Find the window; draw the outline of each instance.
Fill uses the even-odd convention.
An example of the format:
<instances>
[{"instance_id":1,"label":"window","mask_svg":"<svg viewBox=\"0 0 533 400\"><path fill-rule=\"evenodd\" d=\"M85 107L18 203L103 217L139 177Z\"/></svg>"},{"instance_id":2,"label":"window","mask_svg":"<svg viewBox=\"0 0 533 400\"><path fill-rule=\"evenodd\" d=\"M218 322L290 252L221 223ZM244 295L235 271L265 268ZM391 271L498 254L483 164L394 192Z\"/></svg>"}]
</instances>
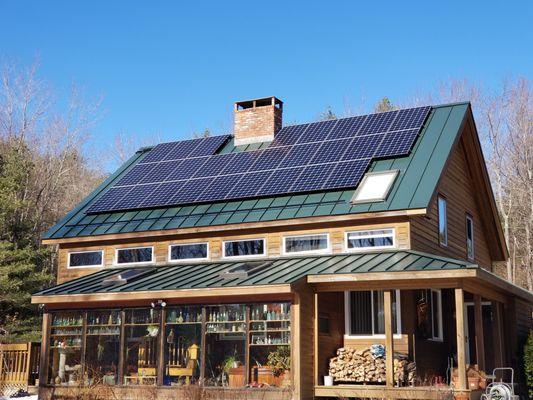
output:
<instances>
[{"instance_id":1,"label":"window","mask_svg":"<svg viewBox=\"0 0 533 400\"><path fill-rule=\"evenodd\" d=\"M102 249L97 251L90 251L72 252L68 254L68 268L80 268L95 267L99 267L103 266L103 253Z\"/></svg>"},{"instance_id":2,"label":"window","mask_svg":"<svg viewBox=\"0 0 533 400\"><path fill-rule=\"evenodd\" d=\"M243 240L227 241L223 242L223 257L256 257L265 255L265 239L253 239L249 240Z\"/></svg>"},{"instance_id":3,"label":"window","mask_svg":"<svg viewBox=\"0 0 533 400\"><path fill-rule=\"evenodd\" d=\"M425 289L427 290L422 290L419 296L417 307L418 327L424 337L428 339L443 341L442 308L442 292L438 289Z\"/></svg>"},{"instance_id":4,"label":"window","mask_svg":"<svg viewBox=\"0 0 533 400\"><path fill-rule=\"evenodd\" d=\"M439 243L444 246L448 245L447 217L447 203L445 198L439 195L438 198L438 205L439 227Z\"/></svg>"},{"instance_id":5,"label":"window","mask_svg":"<svg viewBox=\"0 0 533 400\"><path fill-rule=\"evenodd\" d=\"M467 256L469 260L474 260L475 255L474 246L474 223L473 218L469 215L467 213L466 218L466 238Z\"/></svg>"},{"instance_id":6,"label":"window","mask_svg":"<svg viewBox=\"0 0 533 400\"><path fill-rule=\"evenodd\" d=\"M151 263L153 260L153 247L137 247L139 248L134 248L116 249L116 256L117 264L128 264L147 263Z\"/></svg>"},{"instance_id":7,"label":"window","mask_svg":"<svg viewBox=\"0 0 533 400\"><path fill-rule=\"evenodd\" d=\"M310 234L312 235L290 236L284 238L284 245L283 252L287 254L299 253L312 252L329 252L329 234Z\"/></svg>"},{"instance_id":8,"label":"window","mask_svg":"<svg viewBox=\"0 0 533 400\"><path fill-rule=\"evenodd\" d=\"M376 202L385 200L391 188L398 173L396 169L395 171L386 171L370 173L366 173L361 182L352 199L353 204L354 203Z\"/></svg>"},{"instance_id":9,"label":"window","mask_svg":"<svg viewBox=\"0 0 533 400\"><path fill-rule=\"evenodd\" d=\"M346 326L346 334L356 336L372 336L385 334L384 303L384 291L354 291L352 292L345 292ZM399 316L400 310L399 290L393 292L393 319L392 323L394 333L397 334L401 333L401 324Z\"/></svg>"},{"instance_id":10,"label":"window","mask_svg":"<svg viewBox=\"0 0 533 400\"><path fill-rule=\"evenodd\" d=\"M393 248L395 245L394 241L395 231L392 229L382 229L346 232L346 249L354 251L359 250Z\"/></svg>"},{"instance_id":11,"label":"window","mask_svg":"<svg viewBox=\"0 0 533 400\"><path fill-rule=\"evenodd\" d=\"M169 260L173 261L178 260L182 261L185 260L208 260L208 243L193 243L191 244L185 244L173 245L169 246Z\"/></svg>"}]
</instances>

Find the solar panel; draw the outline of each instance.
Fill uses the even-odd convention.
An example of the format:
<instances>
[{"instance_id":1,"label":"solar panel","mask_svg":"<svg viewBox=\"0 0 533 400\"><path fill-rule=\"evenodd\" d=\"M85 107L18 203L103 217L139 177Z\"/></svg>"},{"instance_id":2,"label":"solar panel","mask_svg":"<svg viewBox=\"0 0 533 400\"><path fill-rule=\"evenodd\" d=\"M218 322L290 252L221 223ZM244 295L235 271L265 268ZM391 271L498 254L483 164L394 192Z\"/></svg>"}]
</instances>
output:
<instances>
[{"instance_id":1,"label":"solar panel","mask_svg":"<svg viewBox=\"0 0 533 400\"><path fill-rule=\"evenodd\" d=\"M292 146L288 153L283 160L280 165L280 167L291 167L307 165L312 157L316 152L318 148L317 144L313 143L309 143L305 144Z\"/></svg>"},{"instance_id":2,"label":"solar panel","mask_svg":"<svg viewBox=\"0 0 533 400\"><path fill-rule=\"evenodd\" d=\"M401 156L409 154L412 147L418 135L418 129L409 129L411 130L398 131L385 134L385 138L376 152L374 156L380 158L384 158L392 156Z\"/></svg>"},{"instance_id":3,"label":"solar panel","mask_svg":"<svg viewBox=\"0 0 533 400\"><path fill-rule=\"evenodd\" d=\"M265 183L261 191L261 195L271 195L278 194L287 193L293 183L304 169L303 167L292 168L279 170L274 171L270 177Z\"/></svg>"},{"instance_id":4,"label":"solar panel","mask_svg":"<svg viewBox=\"0 0 533 400\"><path fill-rule=\"evenodd\" d=\"M418 107L420 108L415 108L403 110L399 110L397 117L390 128L391 131L411 129L419 129L424 122L432 107Z\"/></svg>"},{"instance_id":5,"label":"solar panel","mask_svg":"<svg viewBox=\"0 0 533 400\"><path fill-rule=\"evenodd\" d=\"M309 124L304 124L300 125L294 125L285 127L280 130L276 135L274 140L269 147L283 146L290 145L297 143L300 137L306 130Z\"/></svg>"},{"instance_id":6,"label":"solar panel","mask_svg":"<svg viewBox=\"0 0 533 400\"><path fill-rule=\"evenodd\" d=\"M194 203L343 188L356 187L373 159L404 156L409 154L430 111L430 106L308 124L285 127L278 132L274 141L267 148L249 151L215 154L229 140L229 136L203 138L171 143L164 143L153 148L111 188L93 203L88 209L90 213Z\"/></svg>"},{"instance_id":7,"label":"solar panel","mask_svg":"<svg viewBox=\"0 0 533 400\"><path fill-rule=\"evenodd\" d=\"M298 144L320 141L325 140L329 133L338 121L336 120L329 120L310 124L305 131L305 135L301 135L298 140Z\"/></svg>"},{"instance_id":8,"label":"solar panel","mask_svg":"<svg viewBox=\"0 0 533 400\"><path fill-rule=\"evenodd\" d=\"M304 191L319 190L323 188L329 177L336 165L336 163L331 163L327 164L313 165L305 168L298 177L292 186L291 185L290 191L299 192Z\"/></svg>"},{"instance_id":9,"label":"solar panel","mask_svg":"<svg viewBox=\"0 0 533 400\"><path fill-rule=\"evenodd\" d=\"M350 160L373 157L374 153L384 139L385 134L377 134L375 135L359 136L352 139L351 142L340 160Z\"/></svg>"},{"instance_id":10,"label":"solar panel","mask_svg":"<svg viewBox=\"0 0 533 400\"><path fill-rule=\"evenodd\" d=\"M257 172L249 173L242 175L241 174L241 178L231 191L227 195L226 197L229 198L252 197L259 193L261 188L265 183L268 179L272 173L272 171L263 171L261 172Z\"/></svg>"},{"instance_id":11,"label":"solar panel","mask_svg":"<svg viewBox=\"0 0 533 400\"><path fill-rule=\"evenodd\" d=\"M356 116L358 117L345 118L337 121L337 123L328 134L327 139L336 139L356 136L368 116Z\"/></svg>"},{"instance_id":12,"label":"solar panel","mask_svg":"<svg viewBox=\"0 0 533 400\"><path fill-rule=\"evenodd\" d=\"M314 164L332 162L339 160L347 149L351 142L351 139L342 139L340 140L326 141L320 144L320 146L314 156L311 160L310 164Z\"/></svg>"},{"instance_id":13,"label":"solar panel","mask_svg":"<svg viewBox=\"0 0 533 400\"><path fill-rule=\"evenodd\" d=\"M398 111L391 111L387 112L369 115L360 129L358 133L359 135L374 134L378 133L387 132L392 124L398 113Z\"/></svg>"}]
</instances>

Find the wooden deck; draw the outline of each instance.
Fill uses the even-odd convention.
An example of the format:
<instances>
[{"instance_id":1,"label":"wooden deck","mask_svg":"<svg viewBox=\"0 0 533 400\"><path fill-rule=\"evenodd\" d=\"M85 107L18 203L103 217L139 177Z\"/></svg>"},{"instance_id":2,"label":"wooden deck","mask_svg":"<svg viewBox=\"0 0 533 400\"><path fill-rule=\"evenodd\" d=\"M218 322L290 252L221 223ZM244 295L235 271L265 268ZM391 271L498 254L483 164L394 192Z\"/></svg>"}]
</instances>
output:
<instances>
[{"instance_id":1,"label":"wooden deck","mask_svg":"<svg viewBox=\"0 0 533 400\"><path fill-rule=\"evenodd\" d=\"M407 399L436 400L453 399L452 393L452 389L448 387L441 388L431 387L388 387L380 385L357 385L343 384L345 385L325 386L315 386L315 397L346 398L350 397L365 398Z\"/></svg>"}]
</instances>

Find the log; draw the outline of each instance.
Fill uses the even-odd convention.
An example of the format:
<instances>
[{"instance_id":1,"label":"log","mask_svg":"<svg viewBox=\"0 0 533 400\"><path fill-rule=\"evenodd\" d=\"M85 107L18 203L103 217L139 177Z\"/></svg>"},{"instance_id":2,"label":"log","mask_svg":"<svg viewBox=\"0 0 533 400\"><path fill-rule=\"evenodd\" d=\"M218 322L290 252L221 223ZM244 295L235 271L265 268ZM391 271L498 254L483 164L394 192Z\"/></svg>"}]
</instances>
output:
<instances>
[{"instance_id":1,"label":"log","mask_svg":"<svg viewBox=\"0 0 533 400\"><path fill-rule=\"evenodd\" d=\"M336 353L336 356L330 359L329 366L329 375L333 377L334 381L339 382L366 383L382 383L386 381L386 365L384 356L374 356L370 349L339 348ZM405 354L395 353L393 362L394 368L394 380L395 384L403 385L414 382L416 374L416 364L410 361Z\"/></svg>"}]
</instances>

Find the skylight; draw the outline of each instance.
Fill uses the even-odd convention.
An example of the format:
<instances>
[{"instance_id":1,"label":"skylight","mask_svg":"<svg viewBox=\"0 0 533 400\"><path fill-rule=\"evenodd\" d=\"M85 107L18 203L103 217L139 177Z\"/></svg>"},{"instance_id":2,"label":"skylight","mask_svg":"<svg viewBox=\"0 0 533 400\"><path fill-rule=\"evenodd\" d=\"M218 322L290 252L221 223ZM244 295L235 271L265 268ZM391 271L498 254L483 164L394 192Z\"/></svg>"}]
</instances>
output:
<instances>
[{"instance_id":1,"label":"skylight","mask_svg":"<svg viewBox=\"0 0 533 400\"><path fill-rule=\"evenodd\" d=\"M380 202L385 200L398 174L398 170L391 170L387 171L366 173L361 182L352 199L352 203Z\"/></svg>"}]
</instances>

